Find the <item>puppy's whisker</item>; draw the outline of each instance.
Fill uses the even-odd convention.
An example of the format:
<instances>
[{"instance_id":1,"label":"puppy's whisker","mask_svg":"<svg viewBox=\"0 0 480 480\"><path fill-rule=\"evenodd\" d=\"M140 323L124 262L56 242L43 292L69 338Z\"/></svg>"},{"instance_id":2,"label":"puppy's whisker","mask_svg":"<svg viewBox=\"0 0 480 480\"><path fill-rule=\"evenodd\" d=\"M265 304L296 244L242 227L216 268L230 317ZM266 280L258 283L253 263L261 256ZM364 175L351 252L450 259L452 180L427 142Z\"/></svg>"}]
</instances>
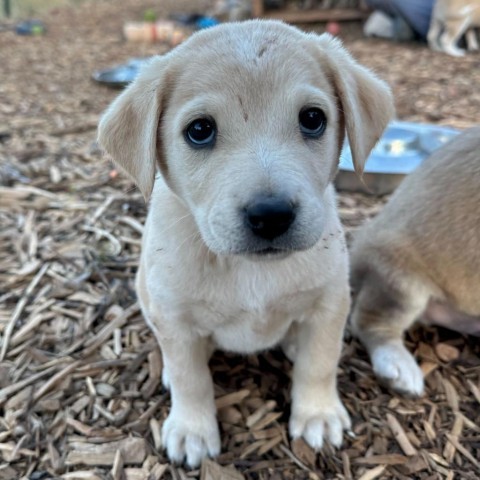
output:
<instances>
[{"instance_id":1,"label":"puppy's whisker","mask_svg":"<svg viewBox=\"0 0 480 480\"><path fill-rule=\"evenodd\" d=\"M188 241L195 240L197 236L197 238L200 238L200 234L197 231L192 234L186 237L176 248L173 253L174 257L178 252ZM192 241L192 244L194 244L194 241Z\"/></svg>"},{"instance_id":2,"label":"puppy's whisker","mask_svg":"<svg viewBox=\"0 0 480 480\"><path fill-rule=\"evenodd\" d=\"M192 243L192 247L195 246L197 247L196 251L196 255L199 257L201 257L202 253L202 249L206 248L202 238L200 234L198 234L198 235L194 240Z\"/></svg>"},{"instance_id":3,"label":"puppy's whisker","mask_svg":"<svg viewBox=\"0 0 480 480\"><path fill-rule=\"evenodd\" d=\"M187 214L181 217L180 217L173 222L168 225L167 227L162 230L156 233L160 234L158 235L163 235L164 233L168 231L180 222L185 219L191 217L191 214L187 213Z\"/></svg>"}]
</instances>

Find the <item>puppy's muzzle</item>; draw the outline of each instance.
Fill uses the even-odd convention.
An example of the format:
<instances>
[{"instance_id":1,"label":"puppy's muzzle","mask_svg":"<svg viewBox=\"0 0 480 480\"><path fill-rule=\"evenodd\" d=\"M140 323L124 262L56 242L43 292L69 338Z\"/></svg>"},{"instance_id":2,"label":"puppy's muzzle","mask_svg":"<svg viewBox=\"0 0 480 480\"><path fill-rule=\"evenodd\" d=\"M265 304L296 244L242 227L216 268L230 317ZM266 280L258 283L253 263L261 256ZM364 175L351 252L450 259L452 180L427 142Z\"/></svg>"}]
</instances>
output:
<instances>
[{"instance_id":1,"label":"puppy's muzzle","mask_svg":"<svg viewBox=\"0 0 480 480\"><path fill-rule=\"evenodd\" d=\"M282 197L275 196L267 197L263 196L257 198L245 208L245 217L247 226L252 232L256 236L266 240L272 240L287 232L294 221L296 216L295 210L295 206L292 201Z\"/></svg>"}]
</instances>

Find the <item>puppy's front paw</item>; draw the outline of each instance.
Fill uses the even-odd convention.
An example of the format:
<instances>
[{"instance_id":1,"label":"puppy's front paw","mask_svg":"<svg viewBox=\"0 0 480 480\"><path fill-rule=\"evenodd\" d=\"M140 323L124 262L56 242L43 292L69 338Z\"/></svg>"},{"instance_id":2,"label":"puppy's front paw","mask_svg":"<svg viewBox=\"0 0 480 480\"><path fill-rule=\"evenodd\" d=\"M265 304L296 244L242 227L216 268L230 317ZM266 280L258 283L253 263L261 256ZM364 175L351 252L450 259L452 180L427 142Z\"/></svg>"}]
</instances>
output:
<instances>
[{"instance_id":1,"label":"puppy's front paw","mask_svg":"<svg viewBox=\"0 0 480 480\"><path fill-rule=\"evenodd\" d=\"M170 383L169 376L167 370L165 366L163 366L162 373L162 382L163 386L166 390L170 390Z\"/></svg>"},{"instance_id":2,"label":"puppy's front paw","mask_svg":"<svg viewBox=\"0 0 480 480\"><path fill-rule=\"evenodd\" d=\"M423 374L413 357L403 344L395 343L396 344L390 343L376 347L371 354L371 359L374 372L381 381L394 390L404 395L419 396L423 394L424 383Z\"/></svg>"},{"instance_id":3,"label":"puppy's front paw","mask_svg":"<svg viewBox=\"0 0 480 480\"><path fill-rule=\"evenodd\" d=\"M351 422L348 414L345 408L338 398L330 405L325 405L309 412L305 411L301 412L293 413L289 423L289 428L290 434L293 439L303 437L308 444L315 450L321 450L325 438L335 447L339 447L342 443L343 431L351 428Z\"/></svg>"},{"instance_id":4,"label":"puppy's front paw","mask_svg":"<svg viewBox=\"0 0 480 480\"><path fill-rule=\"evenodd\" d=\"M182 463L185 458L189 467L194 468L200 465L201 461L207 456L214 457L220 453L220 436L217 422L214 414L210 415L202 415L195 411L185 414L185 412L175 412L173 409L163 424L162 433L162 440L164 448L166 448L168 457L175 463Z\"/></svg>"}]
</instances>

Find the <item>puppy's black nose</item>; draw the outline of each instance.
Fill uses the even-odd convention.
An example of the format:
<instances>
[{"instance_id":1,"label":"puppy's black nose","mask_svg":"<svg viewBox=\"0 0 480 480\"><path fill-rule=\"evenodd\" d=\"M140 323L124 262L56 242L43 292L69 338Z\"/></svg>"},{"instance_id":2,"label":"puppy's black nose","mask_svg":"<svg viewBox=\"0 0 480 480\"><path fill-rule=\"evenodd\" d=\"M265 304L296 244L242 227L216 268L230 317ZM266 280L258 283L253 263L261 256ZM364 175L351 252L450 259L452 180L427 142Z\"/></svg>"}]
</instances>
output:
<instances>
[{"instance_id":1,"label":"puppy's black nose","mask_svg":"<svg viewBox=\"0 0 480 480\"><path fill-rule=\"evenodd\" d=\"M294 206L292 202L284 198L271 196L273 197L260 197L246 207L245 211L247 224L253 233L260 237L268 240L272 240L286 232L295 219L295 215Z\"/></svg>"}]
</instances>

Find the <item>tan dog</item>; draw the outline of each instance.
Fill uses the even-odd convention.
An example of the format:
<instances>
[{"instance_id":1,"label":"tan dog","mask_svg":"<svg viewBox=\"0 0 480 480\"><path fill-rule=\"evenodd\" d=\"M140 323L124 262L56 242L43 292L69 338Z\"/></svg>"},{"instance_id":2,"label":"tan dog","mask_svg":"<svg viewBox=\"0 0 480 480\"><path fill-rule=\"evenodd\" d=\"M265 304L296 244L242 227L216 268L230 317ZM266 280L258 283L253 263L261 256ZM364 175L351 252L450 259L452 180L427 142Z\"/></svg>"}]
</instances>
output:
<instances>
[{"instance_id":1,"label":"tan dog","mask_svg":"<svg viewBox=\"0 0 480 480\"><path fill-rule=\"evenodd\" d=\"M397 391L419 396L423 390L423 376L413 357L403 345L402 334L418 318L468 333L480 335L480 128L474 128L461 135L436 152L402 183L382 212L373 220L359 230L354 239L351 256L351 280L354 296L351 318L354 329L369 351L375 373Z\"/></svg>"},{"instance_id":2,"label":"tan dog","mask_svg":"<svg viewBox=\"0 0 480 480\"><path fill-rule=\"evenodd\" d=\"M467 49L472 50L479 50L479 45L476 37L475 28L480 28L480 0L436 0L432 15L428 37L428 41L430 48L447 53L454 56L463 56L466 52L459 48L457 44L461 37L466 34Z\"/></svg>"},{"instance_id":3,"label":"tan dog","mask_svg":"<svg viewBox=\"0 0 480 480\"><path fill-rule=\"evenodd\" d=\"M333 37L305 33L274 20L225 24L198 33L167 55L154 58L134 82L109 108L99 125L99 141L116 162L131 175L150 202L136 287L144 316L160 344L164 362L164 382L171 389L172 409L163 426L163 443L171 460L197 466L205 455L218 455L220 447L212 380L207 363L214 348L245 354L271 348L283 342L294 363L290 434L304 439L317 450L325 438L335 445L341 444L343 430L351 424L336 390L336 371L349 304L347 253L332 186L346 129L358 172L393 114L391 94L386 85L356 63Z\"/></svg>"}]
</instances>

